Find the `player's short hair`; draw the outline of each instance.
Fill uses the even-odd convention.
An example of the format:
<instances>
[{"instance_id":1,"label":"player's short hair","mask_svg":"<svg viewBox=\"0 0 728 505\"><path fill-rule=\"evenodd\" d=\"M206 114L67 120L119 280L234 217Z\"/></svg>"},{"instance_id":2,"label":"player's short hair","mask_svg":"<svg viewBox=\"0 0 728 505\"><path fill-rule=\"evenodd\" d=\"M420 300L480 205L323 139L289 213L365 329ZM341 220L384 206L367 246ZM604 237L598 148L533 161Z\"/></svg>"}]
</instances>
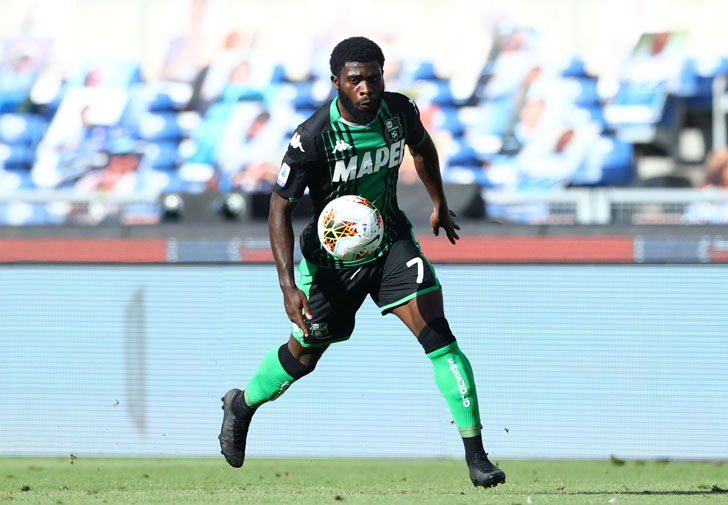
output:
<instances>
[{"instance_id":1,"label":"player's short hair","mask_svg":"<svg viewBox=\"0 0 728 505\"><path fill-rule=\"evenodd\" d=\"M345 39L338 43L332 51L330 59L330 68L333 75L339 77L342 69L347 62L353 62L364 63L372 61L377 61L383 67L385 59L381 48L373 41L365 37L358 36Z\"/></svg>"}]
</instances>

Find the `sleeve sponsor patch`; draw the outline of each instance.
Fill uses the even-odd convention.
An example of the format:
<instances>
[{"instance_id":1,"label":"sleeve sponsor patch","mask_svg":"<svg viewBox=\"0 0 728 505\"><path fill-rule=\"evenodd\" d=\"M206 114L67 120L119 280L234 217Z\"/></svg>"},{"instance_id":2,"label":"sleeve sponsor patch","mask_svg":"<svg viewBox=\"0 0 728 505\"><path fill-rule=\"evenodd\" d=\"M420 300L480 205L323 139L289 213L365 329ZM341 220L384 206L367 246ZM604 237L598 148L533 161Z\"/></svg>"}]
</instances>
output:
<instances>
[{"instance_id":1,"label":"sleeve sponsor patch","mask_svg":"<svg viewBox=\"0 0 728 505\"><path fill-rule=\"evenodd\" d=\"M284 162L281 166L276 182L279 186L284 187L289 177L291 170L288 164Z\"/></svg>"}]
</instances>

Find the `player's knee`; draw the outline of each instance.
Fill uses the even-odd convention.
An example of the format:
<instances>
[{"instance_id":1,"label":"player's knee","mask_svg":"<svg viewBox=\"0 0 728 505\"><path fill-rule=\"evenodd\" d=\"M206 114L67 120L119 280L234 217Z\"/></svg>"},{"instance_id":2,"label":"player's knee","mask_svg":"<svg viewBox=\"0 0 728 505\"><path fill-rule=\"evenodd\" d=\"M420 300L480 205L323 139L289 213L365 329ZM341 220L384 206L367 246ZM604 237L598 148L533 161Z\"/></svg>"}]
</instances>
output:
<instances>
[{"instance_id":1,"label":"player's knee","mask_svg":"<svg viewBox=\"0 0 728 505\"><path fill-rule=\"evenodd\" d=\"M281 346L278 351L278 358L284 370L295 380L297 380L312 372L315 368L317 360L310 361L305 364L296 359L288 348L288 344L286 343Z\"/></svg>"},{"instance_id":2,"label":"player's knee","mask_svg":"<svg viewBox=\"0 0 728 505\"><path fill-rule=\"evenodd\" d=\"M429 322L416 338L422 346L426 354L430 353L451 344L456 340L450 328L446 318L442 317Z\"/></svg>"}]
</instances>

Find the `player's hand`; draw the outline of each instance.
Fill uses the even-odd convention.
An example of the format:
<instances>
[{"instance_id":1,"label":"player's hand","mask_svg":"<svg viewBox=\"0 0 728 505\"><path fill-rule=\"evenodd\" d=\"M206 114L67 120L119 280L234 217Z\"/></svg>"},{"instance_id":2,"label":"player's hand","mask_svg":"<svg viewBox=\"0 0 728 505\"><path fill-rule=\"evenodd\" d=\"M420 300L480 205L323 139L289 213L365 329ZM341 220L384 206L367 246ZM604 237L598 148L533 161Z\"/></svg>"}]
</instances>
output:
<instances>
[{"instance_id":1,"label":"player's hand","mask_svg":"<svg viewBox=\"0 0 728 505\"><path fill-rule=\"evenodd\" d=\"M453 244L460 238L456 230L460 230L460 227L452 218L456 217L456 213L446 206L434 209L430 218L430 222L434 236L439 236L439 228L443 228L449 241Z\"/></svg>"},{"instance_id":2,"label":"player's hand","mask_svg":"<svg viewBox=\"0 0 728 505\"><path fill-rule=\"evenodd\" d=\"M312 316L305 293L296 287L293 286L283 289L284 301L285 308L288 318L302 330L305 337L309 337L309 331L304 321L304 317L309 320L312 319Z\"/></svg>"}]
</instances>

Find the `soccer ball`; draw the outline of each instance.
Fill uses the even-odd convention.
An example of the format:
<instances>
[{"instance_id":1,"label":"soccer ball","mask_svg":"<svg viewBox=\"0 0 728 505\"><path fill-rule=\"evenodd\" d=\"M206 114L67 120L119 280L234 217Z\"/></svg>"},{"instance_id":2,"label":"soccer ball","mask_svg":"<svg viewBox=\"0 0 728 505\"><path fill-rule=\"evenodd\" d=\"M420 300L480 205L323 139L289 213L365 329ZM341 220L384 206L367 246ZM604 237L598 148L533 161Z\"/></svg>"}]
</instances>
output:
<instances>
[{"instance_id":1,"label":"soccer ball","mask_svg":"<svg viewBox=\"0 0 728 505\"><path fill-rule=\"evenodd\" d=\"M384 229L381 214L374 206L363 197L352 195L345 195L329 202L322 211L318 220L318 237L323 247L328 253L337 258L346 261L356 260L364 258L376 251L382 241Z\"/></svg>"}]
</instances>

